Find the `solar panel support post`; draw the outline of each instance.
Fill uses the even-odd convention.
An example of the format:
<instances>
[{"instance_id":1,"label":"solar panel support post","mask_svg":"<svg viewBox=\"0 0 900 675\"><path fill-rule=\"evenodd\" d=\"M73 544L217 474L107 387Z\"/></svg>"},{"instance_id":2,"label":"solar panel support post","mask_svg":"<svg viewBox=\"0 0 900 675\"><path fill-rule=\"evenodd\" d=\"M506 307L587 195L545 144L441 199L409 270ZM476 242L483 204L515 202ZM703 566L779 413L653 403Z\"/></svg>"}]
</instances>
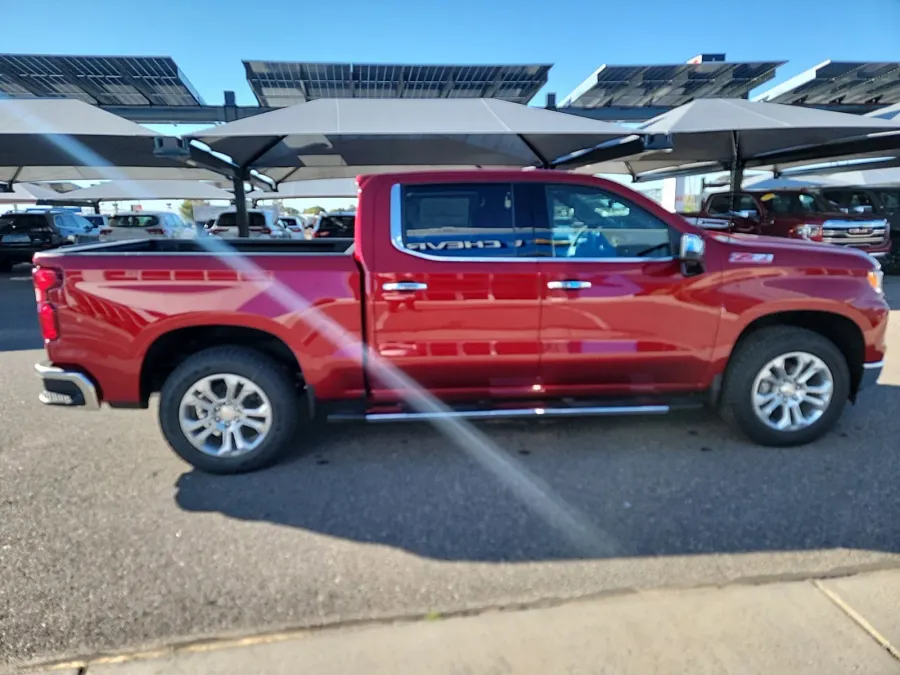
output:
<instances>
[{"instance_id":1,"label":"solar panel support post","mask_svg":"<svg viewBox=\"0 0 900 675\"><path fill-rule=\"evenodd\" d=\"M542 153L525 137L519 134L519 138L539 161L540 168L549 169L554 168L550 160L544 157Z\"/></svg>"},{"instance_id":2,"label":"solar panel support post","mask_svg":"<svg viewBox=\"0 0 900 675\"><path fill-rule=\"evenodd\" d=\"M236 173L233 178L234 198L236 214L236 222L238 230L238 236L242 238L249 238L249 221L246 196L244 185L244 180L247 172L243 170Z\"/></svg>"},{"instance_id":3,"label":"solar panel support post","mask_svg":"<svg viewBox=\"0 0 900 675\"><path fill-rule=\"evenodd\" d=\"M740 136L738 131L732 131L732 157L730 175L730 187L732 195L732 201L731 208L735 212L738 208L738 193L742 187L743 177L745 165L740 154Z\"/></svg>"}]
</instances>

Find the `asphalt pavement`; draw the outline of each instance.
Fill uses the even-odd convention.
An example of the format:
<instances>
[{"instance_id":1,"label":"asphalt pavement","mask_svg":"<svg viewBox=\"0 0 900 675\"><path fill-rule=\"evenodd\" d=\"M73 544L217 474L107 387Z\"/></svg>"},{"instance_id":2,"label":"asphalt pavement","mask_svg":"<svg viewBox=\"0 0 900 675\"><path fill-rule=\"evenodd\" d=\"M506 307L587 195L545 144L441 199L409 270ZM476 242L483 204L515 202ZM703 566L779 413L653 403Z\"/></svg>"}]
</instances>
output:
<instances>
[{"instance_id":1,"label":"asphalt pavement","mask_svg":"<svg viewBox=\"0 0 900 675\"><path fill-rule=\"evenodd\" d=\"M282 629L520 605L634 589L681 588L743 580L790 579L900 566L900 452L900 356L890 355L881 382L846 411L836 432L810 447L783 450L753 447L707 412L666 417L497 423L477 426L501 452L502 472L528 477L552 506L536 512L490 470L478 448L462 448L427 425L333 425L301 443L292 457L272 469L240 477L211 477L193 471L167 448L157 428L155 411L102 411L94 413L40 407L32 364L42 358L27 269L0 277L0 669L67 657L131 650L213 636L233 636ZM570 537L573 521L604 544L590 555ZM900 317L890 327L891 343L900 345ZM888 287L900 307L900 283Z\"/></svg>"}]
</instances>

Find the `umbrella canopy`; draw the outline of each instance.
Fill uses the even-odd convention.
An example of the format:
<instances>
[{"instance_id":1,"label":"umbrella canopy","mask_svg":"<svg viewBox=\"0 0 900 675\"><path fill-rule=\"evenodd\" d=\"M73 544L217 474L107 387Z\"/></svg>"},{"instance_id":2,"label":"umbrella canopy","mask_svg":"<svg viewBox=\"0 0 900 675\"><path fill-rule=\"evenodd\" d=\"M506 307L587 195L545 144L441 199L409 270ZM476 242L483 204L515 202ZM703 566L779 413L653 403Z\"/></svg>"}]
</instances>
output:
<instances>
[{"instance_id":1,"label":"umbrella canopy","mask_svg":"<svg viewBox=\"0 0 900 675\"><path fill-rule=\"evenodd\" d=\"M246 197L255 200L303 198L356 198L358 194L357 184L355 178L338 178L336 179L328 179L297 181L293 181L281 184L277 192L257 190L250 193Z\"/></svg>"},{"instance_id":2,"label":"umbrella canopy","mask_svg":"<svg viewBox=\"0 0 900 675\"><path fill-rule=\"evenodd\" d=\"M630 136L636 132L610 123L494 99L319 99L236 121L192 134L193 138L226 155L243 167L260 169L277 181L300 177L299 169L317 169L317 177L346 177L346 169L351 166L354 173L372 172L376 166L521 166L546 165L559 158L615 138Z\"/></svg>"},{"instance_id":3,"label":"umbrella canopy","mask_svg":"<svg viewBox=\"0 0 900 675\"><path fill-rule=\"evenodd\" d=\"M711 162L728 167L736 160L741 163L763 154L816 145L883 132L900 131L900 121L896 121L772 103L752 102L741 99L697 99L652 119L638 129L646 135L667 135L671 140L674 148L668 153L644 153L634 159L634 165L640 167L641 162L667 162L670 168L690 163ZM579 160L582 166L602 161L622 159L597 152L587 154Z\"/></svg>"},{"instance_id":4,"label":"umbrella canopy","mask_svg":"<svg viewBox=\"0 0 900 675\"><path fill-rule=\"evenodd\" d=\"M234 198L232 194L211 184L200 181L168 180L127 181L111 181L66 193L65 198L74 201L81 200L94 202L107 201L154 199L221 200L229 201Z\"/></svg>"},{"instance_id":5,"label":"umbrella canopy","mask_svg":"<svg viewBox=\"0 0 900 675\"><path fill-rule=\"evenodd\" d=\"M178 159L154 156L154 139L158 133L78 100L62 99L1 99L0 104L0 182L27 182L41 180L71 180L105 178L114 179L215 178L219 175L203 169L187 168Z\"/></svg>"},{"instance_id":6,"label":"umbrella canopy","mask_svg":"<svg viewBox=\"0 0 900 675\"><path fill-rule=\"evenodd\" d=\"M29 183L23 183L19 184L13 184L11 192L0 192L0 203L9 204L17 204L34 203L40 201L69 200L68 193L65 195L47 187Z\"/></svg>"}]
</instances>

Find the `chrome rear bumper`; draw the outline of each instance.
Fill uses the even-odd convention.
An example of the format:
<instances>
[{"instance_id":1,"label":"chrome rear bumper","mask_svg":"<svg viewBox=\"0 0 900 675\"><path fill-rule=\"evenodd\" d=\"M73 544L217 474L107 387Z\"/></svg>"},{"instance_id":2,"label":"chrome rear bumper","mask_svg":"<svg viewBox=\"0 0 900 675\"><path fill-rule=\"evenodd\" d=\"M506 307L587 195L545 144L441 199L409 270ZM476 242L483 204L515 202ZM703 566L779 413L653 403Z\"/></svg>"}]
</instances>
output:
<instances>
[{"instance_id":1,"label":"chrome rear bumper","mask_svg":"<svg viewBox=\"0 0 900 675\"><path fill-rule=\"evenodd\" d=\"M69 371L50 365L38 363L34 365L37 376L43 381L43 391L39 394L39 399L44 405L75 407L82 407L88 410L96 410L100 408L100 401L96 387L89 377L82 373L75 371Z\"/></svg>"}]
</instances>

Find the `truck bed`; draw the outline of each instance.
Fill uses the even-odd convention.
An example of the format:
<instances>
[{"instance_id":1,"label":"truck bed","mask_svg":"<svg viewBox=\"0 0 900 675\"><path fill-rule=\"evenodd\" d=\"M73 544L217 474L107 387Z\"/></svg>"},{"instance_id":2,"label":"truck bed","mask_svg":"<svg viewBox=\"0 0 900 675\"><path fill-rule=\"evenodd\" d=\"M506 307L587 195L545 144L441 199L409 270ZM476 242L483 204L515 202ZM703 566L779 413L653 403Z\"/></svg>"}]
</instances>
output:
<instances>
[{"instance_id":1,"label":"truck bed","mask_svg":"<svg viewBox=\"0 0 900 675\"><path fill-rule=\"evenodd\" d=\"M69 255L91 255L111 253L120 254L160 254L207 253L212 254L238 252L250 255L266 253L315 254L345 254L353 244L353 239L290 240L238 239L224 241L215 237L201 237L194 239L139 239L68 247L57 253Z\"/></svg>"}]
</instances>

